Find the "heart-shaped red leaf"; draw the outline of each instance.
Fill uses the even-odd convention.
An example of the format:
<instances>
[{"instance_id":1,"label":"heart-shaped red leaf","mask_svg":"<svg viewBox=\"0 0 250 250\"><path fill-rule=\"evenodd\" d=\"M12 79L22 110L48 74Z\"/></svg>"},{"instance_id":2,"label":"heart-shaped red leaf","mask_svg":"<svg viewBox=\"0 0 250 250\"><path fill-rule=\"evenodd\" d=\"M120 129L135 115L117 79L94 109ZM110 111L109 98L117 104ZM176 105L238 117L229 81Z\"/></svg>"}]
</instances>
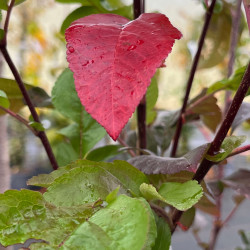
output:
<instances>
[{"instance_id":1,"label":"heart-shaped red leaf","mask_svg":"<svg viewBox=\"0 0 250 250\"><path fill-rule=\"evenodd\" d=\"M79 97L87 112L103 126L111 137L116 140L125 125L129 119L144 95L157 68L161 66L163 61L171 51L175 39L181 39L181 33L174 27L171 24L166 16L162 14L155 14L147 13L142 15L137 19L130 22L127 18L112 14L98 14L85 17L78 20L72 23L65 33L67 42L67 58L70 68L74 74L75 84Z\"/></svg>"}]
</instances>

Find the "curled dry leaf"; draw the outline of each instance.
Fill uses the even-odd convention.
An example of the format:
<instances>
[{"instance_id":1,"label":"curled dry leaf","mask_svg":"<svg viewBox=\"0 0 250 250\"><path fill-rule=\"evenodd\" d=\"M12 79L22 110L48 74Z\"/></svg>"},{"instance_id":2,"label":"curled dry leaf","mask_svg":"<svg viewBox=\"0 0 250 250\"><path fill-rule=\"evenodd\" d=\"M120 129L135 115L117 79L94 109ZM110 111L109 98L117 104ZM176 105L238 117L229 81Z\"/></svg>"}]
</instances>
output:
<instances>
[{"instance_id":1,"label":"curled dry leaf","mask_svg":"<svg viewBox=\"0 0 250 250\"><path fill-rule=\"evenodd\" d=\"M205 144L189 152L185 155L182 157L178 158L162 157L150 155L144 155L131 158L128 162L137 168L141 171L146 174L174 174L183 171L195 172L197 168L197 166L200 162L205 154L208 148L209 144Z\"/></svg>"}]
</instances>

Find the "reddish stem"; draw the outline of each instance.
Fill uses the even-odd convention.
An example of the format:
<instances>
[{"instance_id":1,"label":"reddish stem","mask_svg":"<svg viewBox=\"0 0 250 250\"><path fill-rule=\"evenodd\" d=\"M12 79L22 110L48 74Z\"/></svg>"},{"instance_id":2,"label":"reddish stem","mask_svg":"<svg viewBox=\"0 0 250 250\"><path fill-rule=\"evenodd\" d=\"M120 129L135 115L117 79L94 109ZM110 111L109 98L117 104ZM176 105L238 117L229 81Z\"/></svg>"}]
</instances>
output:
<instances>
[{"instance_id":1,"label":"reddish stem","mask_svg":"<svg viewBox=\"0 0 250 250\"><path fill-rule=\"evenodd\" d=\"M233 156L234 156L247 151L250 150L250 143L249 145L243 146L234 150L230 155L229 154L227 158Z\"/></svg>"},{"instance_id":2,"label":"reddish stem","mask_svg":"<svg viewBox=\"0 0 250 250\"><path fill-rule=\"evenodd\" d=\"M7 35L8 31L9 23L11 12L14 6L15 2L15 0L12 0L10 3L10 5L8 7L7 13L4 25L4 36L0 41L0 46L6 46L7 42Z\"/></svg>"},{"instance_id":3,"label":"reddish stem","mask_svg":"<svg viewBox=\"0 0 250 250\"><path fill-rule=\"evenodd\" d=\"M7 50L5 46L0 46L0 49L7 63L13 74L18 85L27 105L29 108L34 121L40 123L40 121L39 117L31 100L28 94L24 84ZM58 167L57 163L55 158L51 147L45 132L41 131L38 132L38 137L39 137L46 151L53 168L55 171Z\"/></svg>"},{"instance_id":4,"label":"reddish stem","mask_svg":"<svg viewBox=\"0 0 250 250\"><path fill-rule=\"evenodd\" d=\"M146 94L142 99L140 103L137 108L137 114L138 132L139 144L139 148L145 149L147 148L146 125ZM134 19L138 18L141 14L145 12L145 1L143 0L134 0L134 6L133 4L134 10Z\"/></svg>"},{"instance_id":5,"label":"reddish stem","mask_svg":"<svg viewBox=\"0 0 250 250\"><path fill-rule=\"evenodd\" d=\"M40 119L30 98L23 82L20 75L7 50L7 35L11 11L14 5L15 1L16 0L12 0L9 6L4 26L4 29L5 33L3 39L0 40L0 49L4 58L8 65L17 83L26 103L30 110L31 114L33 117L34 121L40 123ZM37 135L40 139L47 153L49 159L52 165L53 169L57 169L58 165L47 137L44 131L38 131Z\"/></svg>"},{"instance_id":6,"label":"reddish stem","mask_svg":"<svg viewBox=\"0 0 250 250\"><path fill-rule=\"evenodd\" d=\"M241 105L246 94L250 86L250 63L249 63L246 70L241 83L231 104L224 120L222 123L220 128L217 133L208 150L207 154L212 156L216 154L220 149L221 145L227 134ZM193 180L197 180L199 184L200 183L208 172L214 163L204 158L201 163L193 178ZM179 211L175 209L173 213L173 222L175 226L177 222L178 222L182 214L182 211Z\"/></svg>"},{"instance_id":7,"label":"reddish stem","mask_svg":"<svg viewBox=\"0 0 250 250\"><path fill-rule=\"evenodd\" d=\"M129 148L129 145L127 144L126 143L121 137L118 137L117 141L123 146ZM133 150L129 149L128 152L129 153L131 157L135 157L136 155Z\"/></svg>"},{"instance_id":8,"label":"reddish stem","mask_svg":"<svg viewBox=\"0 0 250 250\"><path fill-rule=\"evenodd\" d=\"M198 45L198 48L195 56L194 59L190 73L189 78L187 82L187 86L185 95L182 108L180 114L177 124L177 126L173 141L173 146L171 152L171 157L175 157L182 128L183 124L182 117L185 113L188 101L189 96L193 81L194 77L198 64L204 42L208 29L213 12L214 7L217 0L213 0L209 8L207 9L205 21L200 38Z\"/></svg>"},{"instance_id":9,"label":"reddish stem","mask_svg":"<svg viewBox=\"0 0 250 250\"><path fill-rule=\"evenodd\" d=\"M1 111L2 110L17 120L23 124L29 129L30 129L33 134L37 136L38 136L38 131L37 131L32 127L29 125L28 121L21 116L17 114L12 111L1 106L0 107Z\"/></svg>"}]
</instances>

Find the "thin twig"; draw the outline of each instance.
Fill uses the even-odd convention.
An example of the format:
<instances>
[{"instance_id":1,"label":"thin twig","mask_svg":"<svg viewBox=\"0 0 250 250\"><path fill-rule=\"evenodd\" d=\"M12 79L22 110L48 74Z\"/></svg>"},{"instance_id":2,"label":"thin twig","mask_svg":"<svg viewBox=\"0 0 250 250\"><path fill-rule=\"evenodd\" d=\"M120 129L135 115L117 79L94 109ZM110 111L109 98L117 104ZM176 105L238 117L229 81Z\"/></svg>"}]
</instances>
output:
<instances>
[{"instance_id":1,"label":"thin twig","mask_svg":"<svg viewBox=\"0 0 250 250\"><path fill-rule=\"evenodd\" d=\"M224 227L227 223L228 225L228 223L234 215L239 207L241 203L237 203L232 210L228 215L224 221L222 222L222 226L220 227Z\"/></svg>"},{"instance_id":2,"label":"thin twig","mask_svg":"<svg viewBox=\"0 0 250 250\"><path fill-rule=\"evenodd\" d=\"M140 103L137 108L137 117L138 129L139 147L146 150L147 146L146 127L146 94L142 99ZM141 14L145 12L145 5L144 0L135 0L133 1L134 15L134 19L138 18Z\"/></svg>"},{"instance_id":3,"label":"thin twig","mask_svg":"<svg viewBox=\"0 0 250 250\"><path fill-rule=\"evenodd\" d=\"M241 105L250 85L250 62L243 77L242 81L230 106L226 116L209 148L207 154L212 156L216 154L220 149L221 145L227 134ZM194 177L196 181L201 182L210 168L211 162L205 159L201 162L201 163Z\"/></svg>"},{"instance_id":4,"label":"thin twig","mask_svg":"<svg viewBox=\"0 0 250 250\"><path fill-rule=\"evenodd\" d=\"M34 121L40 123L40 121L39 117L31 100L28 94L24 84L12 60L5 46L0 46L0 49L8 65L12 72L25 100L27 105L29 108ZM47 153L49 159L52 165L53 169L57 169L58 165L56 160L49 142L47 137L44 131L39 131L38 136L40 139Z\"/></svg>"},{"instance_id":5,"label":"thin twig","mask_svg":"<svg viewBox=\"0 0 250 250\"><path fill-rule=\"evenodd\" d=\"M173 230L173 225L172 221L169 217L167 213L166 213L164 209L159 206L156 205L152 203L150 203L150 206L160 218L161 216L169 226L171 231Z\"/></svg>"},{"instance_id":6,"label":"thin twig","mask_svg":"<svg viewBox=\"0 0 250 250\"><path fill-rule=\"evenodd\" d=\"M124 140L123 141L121 137L118 137L117 141L123 146L129 148L129 145L127 144L126 143ZM136 155L133 150L129 149L128 152L132 157L135 157Z\"/></svg>"},{"instance_id":7,"label":"thin twig","mask_svg":"<svg viewBox=\"0 0 250 250\"><path fill-rule=\"evenodd\" d=\"M228 215L224 221L221 221L221 218L214 226L214 227L211 239L209 246L209 250L214 250L218 237L219 234L221 230L231 219L234 215L238 209L241 203L237 203L232 210Z\"/></svg>"},{"instance_id":8,"label":"thin twig","mask_svg":"<svg viewBox=\"0 0 250 250\"><path fill-rule=\"evenodd\" d=\"M203 248L204 248L203 245L204 244L201 239L198 233L198 231L194 230L192 232L195 239L198 245L202 247Z\"/></svg>"},{"instance_id":9,"label":"thin twig","mask_svg":"<svg viewBox=\"0 0 250 250\"><path fill-rule=\"evenodd\" d=\"M30 110L31 114L33 117L34 121L40 123L40 119L30 98L23 82L20 75L7 50L7 41L6 36L8 28L9 21L12 8L15 2L16 1L12 0L8 9L4 27L4 29L6 29L4 38L0 41L0 49L4 58L8 65L15 79L24 98L26 103ZM39 131L37 136L39 137L47 153L49 159L53 168L53 169L57 169L58 165L47 137L44 131Z\"/></svg>"},{"instance_id":10,"label":"thin twig","mask_svg":"<svg viewBox=\"0 0 250 250\"><path fill-rule=\"evenodd\" d=\"M212 232L210 241L209 246L208 250L209 249L210 250L214 250L215 245L220 232L222 227L221 222L219 220L215 220Z\"/></svg>"},{"instance_id":11,"label":"thin twig","mask_svg":"<svg viewBox=\"0 0 250 250\"><path fill-rule=\"evenodd\" d=\"M227 114L218 131L208 150L207 154L212 156L217 154L220 148L222 143L226 136L241 105L246 94L250 86L250 63L249 63L240 85L236 93L227 113ZM214 163L204 158L201 163L193 178L193 180L197 180L199 184L200 183L208 172ZM182 214L182 212L175 209L173 213L173 222L175 226Z\"/></svg>"},{"instance_id":12,"label":"thin twig","mask_svg":"<svg viewBox=\"0 0 250 250\"><path fill-rule=\"evenodd\" d=\"M213 96L214 96L215 93L224 89L220 89L218 90L217 90L211 93L200 98L189 106L188 107L185 111L185 115L188 115L190 113L192 114L193 113L192 110L194 108L201 104L202 102L208 99Z\"/></svg>"},{"instance_id":13,"label":"thin twig","mask_svg":"<svg viewBox=\"0 0 250 250\"><path fill-rule=\"evenodd\" d=\"M6 46L7 42L7 35L8 31L9 23L11 12L14 6L15 2L15 0L12 0L10 3L10 5L8 7L7 13L4 25L4 36L0 41L0 45L2 46Z\"/></svg>"},{"instance_id":14,"label":"thin twig","mask_svg":"<svg viewBox=\"0 0 250 250\"><path fill-rule=\"evenodd\" d=\"M248 145L237 148L235 150L234 149L232 153L227 156L227 158L234 156L247 151L250 150L250 144Z\"/></svg>"},{"instance_id":15,"label":"thin twig","mask_svg":"<svg viewBox=\"0 0 250 250\"><path fill-rule=\"evenodd\" d=\"M38 131L37 131L32 127L30 126L28 121L24 118L18 114L15 113L10 110L5 108L1 106L0 105L0 109L4 111L17 120L23 124L36 136L38 136Z\"/></svg>"},{"instance_id":16,"label":"thin twig","mask_svg":"<svg viewBox=\"0 0 250 250\"><path fill-rule=\"evenodd\" d=\"M219 211L218 215L215 215L214 219L213 226L211 233L209 245L209 250L213 250L214 249L220 232L222 228L222 218L221 220L222 203L223 193L222 193L217 197L216 198L216 206ZM222 161L219 166L217 170L217 180L221 180L224 176L224 164L226 164Z\"/></svg>"},{"instance_id":17,"label":"thin twig","mask_svg":"<svg viewBox=\"0 0 250 250\"><path fill-rule=\"evenodd\" d=\"M198 47L192 66L190 73L189 78L187 82L187 86L185 95L182 108L180 114L177 124L177 126L173 141L173 146L171 152L171 157L175 157L181 132L183 123L182 118L187 106L188 100L192 85L194 77L198 64L204 42L208 29L213 12L214 7L217 0L213 0L209 8L207 9L206 14L205 22L202 31L201 35L199 40Z\"/></svg>"}]
</instances>

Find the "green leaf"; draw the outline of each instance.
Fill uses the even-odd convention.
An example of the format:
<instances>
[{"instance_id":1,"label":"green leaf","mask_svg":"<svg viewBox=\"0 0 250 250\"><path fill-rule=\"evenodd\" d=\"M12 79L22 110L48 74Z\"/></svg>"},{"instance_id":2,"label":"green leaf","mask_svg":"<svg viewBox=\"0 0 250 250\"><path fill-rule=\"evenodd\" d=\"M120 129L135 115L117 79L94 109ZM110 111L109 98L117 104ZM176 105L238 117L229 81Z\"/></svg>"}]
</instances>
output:
<instances>
[{"instance_id":1,"label":"green leaf","mask_svg":"<svg viewBox=\"0 0 250 250\"><path fill-rule=\"evenodd\" d=\"M4 91L0 90L0 106L4 107L4 108L8 109L10 105L10 103L6 94Z\"/></svg>"},{"instance_id":2,"label":"green leaf","mask_svg":"<svg viewBox=\"0 0 250 250\"><path fill-rule=\"evenodd\" d=\"M83 250L92 249L118 249L118 243L112 240L106 232L100 227L94 223L93 224L90 220L82 225L71 235L69 237L63 245L61 249L63 250L72 249L85 249Z\"/></svg>"},{"instance_id":3,"label":"green leaf","mask_svg":"<svg viewBox=\"0 0 250 250\"><path fill-rule=\"evenodd\" d=\"M4 78L0 78L0 90L1 90L7 94L10 104L9 109L16 113L23 107L25 106L24 102L23 101L23 97L16 82L16 81L9 79ZM32 86L27 84L24 86L28 89L32 88ZM5 114L5 112L1 110L0 111L0 115Z\"/></svg>"},{"instance_id":4,"label":"green leaf","mask_svg":"<svg viewBox=\"0 0 250 250\"><path fill-rule=\"evenodd\" d=\"M152 175L148 175L149 181L159 190L160 187L163 183L168 182L174 182L183 183L188 181L192 179L194 174L193 172L186 171L182 171L174 174L164 174ZM203 180L201 183L201 187L202 186L204 192L210 195L210 193L207 188L206 184Z\"/></svg>"},{"instance_id":5,"label":"green leaf","mask_svg":"<svg viewBox=\"0 0 250 250\"><path fill-rule=\"evenodd\" d=\"M214 13L220 13L221 12L223 8L223 4L222 0L217 0L219 1L216 1L214 8Z\"/></svg>"},{"instance_id":6,"label":"green leaf","mask_svg":"<svg viewBox=\"0 0 250 250\"><path fill-rule=\"evenodd\" d=\"M185 230L188 230L192 225L194 221L195 217L195 213L196 211L194 207L191 207L191 208L184 212L181 217L180 220L180 222L183 228L185 228Z\"/></svg>"},{"instance_id":7,"label":"green leaf","mask_svg":"<svg viewBox=\"0 0 250 250\"><path fill-rule=\"evenodd\" d=\"M124 5L122 1L120 0L107 0L103 2L107 4L104 5L111 9L115 9L119 8L124 7Z\"/></svg>"},{"instance_id":8,"label":"green leaf","mask_svg":"<svg viewBox=\"0 0 250 250\"><path fill-rule=\"evenodd\" d=\"M174 135L176 123L177 123L179 115L179 111L169 111L165 112L162 112L160 117L159 114L151 130L154 137L154 138L158 145L161 149L161 155L163 155L163 154L169 146L171 142Z\"/></svg>"},{"instance_id":9,"label":"green leaf","mask_svg":"<svg viewBox=\"0 0 250 250\"><path fill-rule=\"evenodd\" d=\"M87 154L86 157L87 160L98 161L104 161L119 154L124 153L118 150L122 147L119 145L108 145L98 148L94 149Z\"/></svg>"},{"instance_id":10,"label":"green leaf","mask_svg":"<svg viewBox=\"0 0 250 250\"><path fill-rule=\"evenodd\" d=\"M9 101L10 101L10 105L9 109L16 113L20 111L19 110L25 106L24 99L23 101L23 96L15 80L8 79L4 78L0 78L0 90L4 91L8 97ZM28 91L35 87L35 86L33 86L29 84L25 84L25 86ZM0 115L5 114L5 112L0 110ZM41 88L36 87L34 88L39 89ZM45 90L40 90L43 91Z\"/></svg>"},{"instance_id":11,"label":"green leaf","mask_svg":"<svg viewBox=\"0 0 250 250\"><path fill-rule=\"evenodd\" d=\"M41 175L32 178L28 181L28 185L33 185L37 186L48 187L48 191L44 195L45 199L49 202L58 206L67 206L78 205L89 202L94 202L100 198L104 200L109 193L119 186L121 187L119 193L130 195L131 193L136 196L140 196L141 194L139 188L142 183L148 183L147 177L142 173L131 165L124 161L114 161L114 163L93 162L85 160L80 160L78 161L51 173L47 175Z\"/></svg>"},{"instance_id":12,"label":"green leaf","mask_svg":"<svg viewBox=\"0 0 250 250\"><path fill-rule=\"evenodd\" d=\"M56 109L65 116L79 124L81 120L82 106L82 105L76 92L74 82L73 73L67 67L58 78L53 88L52 93L52 102Z\"/></svg>"},{"instance_id":13,"label":"green leaf","mask_svg":"<svg viewBox=\"0 0 250 250\"><path fill-rule=\"evenodd\" d=\"M4 10L8 10L8 4L9 0L0 0L0 9ZM18 5L27 0L16 0L15 3L15 5Z\"/></svg>"},{"instance_id":14,"label":"green leaf","mask_svg":"<svg viewBox=\"0 0 250 250\"><path fill-rule=\"evenodd\" d=\"M215 162L219 162L225 159L233 150L241 145L246 140L246 136L229 136L225 138L221 146L221 148L219 152L216 155L212 156L207 154L205 157L210 161Z\"/></svg>"},{"instance_id":15,"label":"green leaf","mask_svg":"<svg viewBox=\"0 0 250 250\"><path fill-rule=\"evenodd\" d=\"M44 89L37 87L32 87L32 88L28 90L28 94L32 101L33 105L35 105L35 107L51 107L52 105L51 99L49 95L48 95Z\"/></svg>"},{"instance_id":16,"label":"green leaf","mask_svg":"<svg viewBox=\"0 0 250 250\"><path fill-rule=\"evenodd\" d=\"M8 10L8 0L1 0L0 3L0 9L4 10Z\"/></svg>"},{"instance_id":17,"label":"green leaf","mask_svg":"<svg viewBox=\"0 0 250 250\"><path fill-rule=\"evenodd\" d=\"M72 145L66 142L61 142L53 146L53 148L58 165L61 167L71 163L79 158L77 153L72 146Z\"/></svg>"},{"instance_id":18,"label":"green leaf","mask_svg":"<svg viewBox=\"0 0 250 250\"><path fill-rule=\"evenodd\" d=\"M195 208L196 208L200 210L205 213L209 214L213 216L219 216L220 212L220 211L215 202L211 200L211 197L208 198L208 195L204 194L201 198L197 204L195 204Z\"/></svg>"},{"instance_id":19,"label":"green leaf","mask_svg":"<svg viewBox=\"0 0 250 250\"><path fill-rule=\"evenodd\" d=\"M126 6L113 10L109 11L108 13L120 15L129 19L133 19L133 6L131 5L127 6Z\"/></svg>"},{"instance_id":20,"label":"green leaf","mask_svg":"<svg viewBox=\"0 0 250 250\"><path fill-rule=\"evenodd\" d=\"M24 2L25 1L27 0L15 0L15 5L18 5Z\"/></svg>"},{"instance_id":21,"label":"green leaf","mask_svg":"<svg viewBox=\"0 0 250 250\"><path fill-rule=\"evenodd\" d=\"M156 189L153 185L144 183L140 185L140 190L144 198L149 201L154 200L159 200L171 205L175 207L180 210L186 210L188 205L190 207L195 204L199 200L202 195L202 188L200 185L196 185L197 183L198 182L194 181L195 183L190 184L189 181L188 182L182 183L174 183L176 182L168 183L164 183L161 187L158 193ZM176 197L173 198L170 194L171 190L175 190L176 194L175 192ZM184 191L181 190L185 188L187 188L186 192L190 192L184 194ZM183 192L183 194L180 193Z\"/></svg>"},{"instance_id":22,"label":"green leaf","mask_svg":"<svg viewBox=\"0 0 250 250\"><path fill-rule=\"evenodd\" d=\"M146 131L147 143L147 150L148 150L156 154L158 153L158 148L157 142L155 136L156 133L151 129L153 127L149 127ZM137 144L137 134L135 130L130 130L127 135L126 142L126 144L130 147L132 147L132 149L140 150L141 153L147 152L145 150L139 149L138 149Z\"/></svg>"},{"instance_id":23,"label":"green leaf","mask_svg":"<svg viewBox=\"0 0 250 250\"><path fill-rule=\"evenodd\" d=\"M196 114L200 115L200 117L203 123L213 132L215 132L217 127L220 123L221 122L222 114L220 108L217 104L217 100L214 96L210 96L207 98L203 99L203 101L197 101L196 104L191 105L189 108L189 110L193 113L191 114Z\"/></svg>"},{"instance_id":24,"label":"green leaf","mask_svg":"<svg viewBox=\"0 0 250 250\"><path fill-rule=\"evenodd\" d=\"M235 196L234 194L232 198L233 200L236 205L240 205L246 198L246 196L241 194L235 194Z\"/></svg>"},{"instance_id":25,"label":"green leaf","mask_svg":"<svg viewBox=\"0 0 250 250\"><path fill-rule=\"evenodd\" d=\"M148 177L150 181L154 186L159 187L162 183L167 182L176 182L183 183L188 181L192 179L194 173L186 171L181 171L181 172L174 174L170 174L162 175L164 174L154 175L149 175ZM201 182L202 189L203 187L204 194L201 198L198 203L195 204L195 207L206 213L217 216L219 213L219 211L214 201L212 199L211 201L210 193L208 190L204 181ZM208 197L210 198L208 200L207 196Z\"/></svg>"},{"instance_id":26,"label":"green leaf","mask_svg":"<svg viewBox=\"0 0 250 250\"><path fill-rule=\"evenodd\" d=\"M65 20L63 22L60 31L63 35L64 34L66 29L69 27L72 22L80 18L93 14L97 14L99 13L97 9L95 7L89 6L83 6L75 10L67 16Z\"/></svg>"},{"instance_id":27,"label":"green leaf","mask_svg":"<svg viewBox=\"0 0 250 250\"><path fill-rule=\"evenodd\" d=\"M242 242L247 246L250 246L250 233L249 232L247 233L242 230L239 230L238 234L239 233L240 234ZM239 249L241 250L241 248ZM247 250L247 248L245 249Z\"/></svg>"},{"instance_id":28,"label":"green leaf","mask_svg":"<svg viewBox=\"0 0 250 250\"><path fill-rule=\"evenodd\" d=\"M52 101L55 108L65 116L72 120L76 122L63 129L58 132L64 135L69 138L74 149L80 156L80 148L81 148L83 156L99 141L106 135L105 129L95 121L85 110L80 101L75 89L73 74L69 69L65 69L62 74L58 78L52 91Z\"/></svg>"},{"instance_id":29,"label":"green leaf","mask_svg":"<svg viewBox=\"0 0 250 250\"><path fill-rule=\"evenodd\" d=\"M147 124L151 124L155 119L157 114L155 110L153 110L154 107L157 101L158 97L158 86L156 77L154 76L151 81L151 83L148 88L147 90L146 97L147 102L146 109L146 122Z\"/></svg>"},{"instance_id":30,"label":"green leaf","mask_svg":"<svg viewBox=\"0 0 250 250\"><path fill-rule=\"evenodd\" d=\"M27 123L33 128L38 131L45 131L45 129L41 123L32 121L32 122Z\"/></svg>"},{"instance_id":31,"label":"green leaf","mask_svg":"<svg viewBox=\"0 0 250 250\"><path fill-rule=\"evenodd\" d=\"M157 216L155 216L156 223L157 227L157 236L154 247L153 246L152 250L169 250L171 242L171 232L169 227L167 223L161 218Z\"/></svg>"},{"instance_id":32,"label":"green leaf","mask_svg":"<svg viewBox=\"0 0 250 250\"><path fill-rule=\"evenodd\" d=\"M58 247L56 246L50 246L49 244L40 242L38 243L34 243L28 246L30 247L27 249L32 250L58 250Z\"/></svg>"},{"instance_id":33,"label":"green leaf","mask_svg":"<svg viewBox=\"0 0 250 250\"><path fill-rule=\"evenodd\" d=\"M65 4L72 4L79 3L83 6L89 6L93 7L99 12L104 12L105 10L103 6L103 4L106 2L102 0L101 1L99 0L56 0L56 2L59 2Z\"/></svg>"},{"instance_id":34,"label":"green leaf","mask_svg":"<svg viewBox=\"0 0 250 250\"><path fill-rule=\"evenodd\" d=\"M116 199L120 188L120 186L117 187L117 188L112 191L112 192L107 195L106 200L107 203L110 203Z\"/></svg>"},{"instance_id":35,"label":"green leaf","mask_svg":"<svg viewBox=\"0 0 250 250\"><path fill-rule=\"evenodd\" d=\"M79 226L79 228L72 234L69 237L65 242L62 249L75 249L79 248L84 249L142 249L149 250L153 245L157 235L155 222L153 214L147 202L141 198L137 199L128 197L124 195L121 195L110 204L96 213L86 222Z\"/></svg>"},{"instance_id":36,"label":"green leaf","mask_svg":"<svg viewBox=\"0 0 250 250\"><path fill-rule=\"evenodd\" d=\"M27 181L27 185L30 185L43 187L47 188L48 187L52 184L54 180L62 175L68 171L69 170L65 168L67 167L61 167L56 171L54 171L49 174L41 174L37 176L33 176L32 178Z\"/></svg>"},{"instance_id":37,"label":"green leaf","mask_svg":"<svg viewBox=\"0 0 250 250\"><path fill-rule=\"evenodd\" d=\"M170 182L162 184L162 185L159 190L160 195L161 195L166 199L167 203L182 211L186 210L190 208L197 203L202 196L203 194L202 188L198 183L197 181L191 180L183 183L171 182Z\"/></svg>"},{"instance_id":38,"label":"green leaf","mask_svg":"<svg viewBox=\"0 0 250 250\"><path fill-rule=\"evenodd\" d=\"M54 0L57 2L67 4L81 3L83 5L91 5L91 3L87 0Z\"/></svg>"},{"instance_id":39,"label":"green leaf","mask_svg":"<svg viewBox=\"0 0 250 250\"><path fill-rule=\"evenodd\" d=\"M210 24L209 29L206 36L206 42L203 47L199 61L199 69L203 69L208 68L215 66L223 61L227 55L230 45L230 38L232 23L232 18L231 11L232 5L227 3L223 3L223 9L218 13L213 13Z\"/></svg>"},{"instance_id":40,"label":"green leaf","mask_svg":"<svg viewBox=\"0 0 250 250\"><path fill-rule=\"evenodd\" d=\"M63 135L67 137L70 141L75 151L80 155L80 150L82 151L82 155L85 156L87 152L93 148L99 140L100 141L106 134L104 128L99 125L84 109L82 112L82 119L79 124L74 123L58 131L58 133Z\"/></svg>"},{"instance_id":41,"label":"green leaf","mask_svg":"<svg viewBox=\"0 0 250 250\"><path fill-rule=\"evenodd\" d=\"M237 90L241 82L246 69L247 65L242 67L238 69L237 69L231 78L222 80L215 83L208 88L207 92L208 94L216 92L216 91L225 89L235 91ZM250 89L247 93L248 96L250 93Z\"/></svg>"},{"instance_id":42,"label":"green leaf","mask_svg":"<svg viewBox=\"0 0 250 250\"><path fill-rule=\"evenodd\" d=\"M24 243L26 240L31 238L40 239L50 242L51 245L59 245L63 240L67 238L68 234L75 230L80 223L84 222L86 218L90 217L95 211L91 206L82 206L66 208L57 208L45 202L41 193L28 190L23 190L19 191L15 190L7 190L4 194L0 194L0 243L5 246L20 243Z\"/></svg>"},{"instance_id":43,"label":"green leaf","mask_svg":"<svg viewBox=\"0 0 250 250\"><path fill-rule=\"evenodd\" d=\"M154 200L160 200L164 202L168 202L159 194L154 186L150 184L149 184L144 183L140 185L140 190L142 195L145 199L149 201Z\"/></svg>"},{"instance_id":44,"label":"green leaf","mask_svg":"<svg viewBox=\"0 0 250 250\"><path fill-rule=\"evenodd\" d=\"M3 29L0 29L0 39L1 41L4 37L5 33ZM0 14L0 22L1 20L2 15L1 17L1 11Z\"/></svg>"}]
</instances>

